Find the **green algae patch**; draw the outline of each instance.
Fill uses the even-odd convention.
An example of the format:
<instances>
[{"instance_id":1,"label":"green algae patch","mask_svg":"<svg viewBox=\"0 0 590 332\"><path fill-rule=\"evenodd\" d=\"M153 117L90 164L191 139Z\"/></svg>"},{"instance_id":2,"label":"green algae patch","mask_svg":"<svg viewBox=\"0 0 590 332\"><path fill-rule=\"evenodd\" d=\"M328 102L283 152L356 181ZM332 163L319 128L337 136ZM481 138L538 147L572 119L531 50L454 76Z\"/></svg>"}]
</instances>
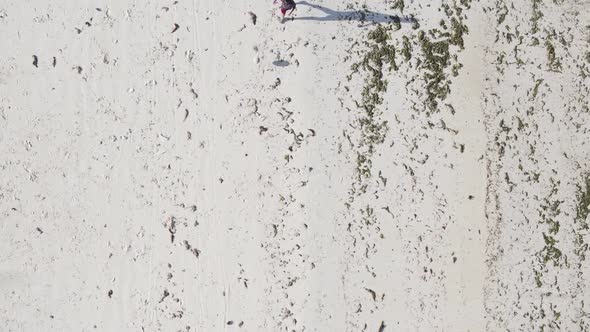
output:
<instances>
[{"instance_id":1,"label":"green algae patch","mask_svg":"<svg viewBox=\"0 0 590 332\"><path fill-rule=\"evenodd\" d=\"M542 2L542 0L532 0L532 15L530 20L531 22L531 32L534 34L538 32L539 30L539 23L540 19L544 16L540 9L540 5Z\"/></svg>"},{"instance_id":2,"label":"green algae patch","mask_svg":"<svg viewBox=\"0 0 590 332\"><path fill-rule=\"evenodd\" d=\"M555 53L555 48L551 42L550 41L546 41L545 46L546 46L547 54L547 58L548 62L549 70L555 72L560 72L562 67L561 63L557 57Z\"/></svg>"},{"instance_id":3,"label":"green algae patch","mask_svg":"<svg viewBox=\"0 0 590 332\"><path fill-rule=\"evenodd\" d=\"M442 7L449 20L442 20L439 24L443 30L435 29L431 29L427 31L419 31L418 36L418 43L422 52L422 56L419 60L419 65L423 73L422 77L424 82L426 91L425 108L428 113L438 112L439 103L447 98L450 93L450 80L449 75L457 77L462 66L458 61L457 53L465 48L464 41L464 37L469 31L467 25L464 24L464 18L463 11L470 8L470 1L461 1L459 5L455 2L452 8L448 5L443 5Z\"/></svg>"},{"instance_id":4,"label":"green algae patch","mask_svg":"<svg viewBox=\"0 0 590 332\"><path fill-rule=\"evenodd\" d=\"M578 202L576 208L576 215L575 220L578 225L575 235L575 252L582 261L584 261L586 257L586 253L588 250L588 245L584 238L584 234L587 234L589 229L588 221L588 217L590 214L590 172L583 177L582 183L578 185L578 193L577 198Z\"/></svg>"},{"instance_id":5,"label":"green algae patch","mask_svg":"<svg viewBox=\"0 0 590 332\"><path fill-rule=\"evenodd\" d=\"M367 39L364 43L366 50L363 54L360 61L352 66L353 74L362 71L366 74L360 100L356 102L357 107L363 111L362 115L357 119L360 126L360 140L359 145L360 151L357 152L357 173L360 179L371 177L371 162L370 158L375 149L375 145L381 144L384 140L388 129L387 122L380 119L381 112L377 109L383 102L383 95L387 90L388 82L385 77L385 73L398 70L399 68L396 59L397 50L391 42L391 31L394 29L390 26L379 25L368 33Z\"/></svg>"},{"instance_id":6,"label":"green algae patch","mask_svg":"<svg viewBox=\"0 0 590 332\"><path fill-rule=\"evenodd\" d=\"M403 13L405 7L405 3L404 0L394 0L390 8L396 10L400 10L401 13Z\"/></svg>"}]
</instances>

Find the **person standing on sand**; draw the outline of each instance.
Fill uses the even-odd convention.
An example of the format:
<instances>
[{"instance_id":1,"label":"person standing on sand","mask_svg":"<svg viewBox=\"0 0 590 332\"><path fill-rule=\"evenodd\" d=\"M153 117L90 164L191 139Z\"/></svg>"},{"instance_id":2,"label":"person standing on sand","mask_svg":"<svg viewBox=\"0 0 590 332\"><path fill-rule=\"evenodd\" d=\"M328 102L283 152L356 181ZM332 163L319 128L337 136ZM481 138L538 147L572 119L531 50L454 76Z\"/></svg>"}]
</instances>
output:
<instances>
[{"instance_id":1,"label":"person standing on sand","mask_svg":"<svg viewBox=\"0 0 590 332\"><path fill-rule=\"evenodd\" d=\"M291 11L289 14L289 15L293 15L292 14L296 8L296 3L293 1L295 0L279 0L281 1L281 5L280 9L283 16L283 19L288 10L292 10ZM274 0L272 4L276 4L277 0Z\"/></svg>"}]
</instances>

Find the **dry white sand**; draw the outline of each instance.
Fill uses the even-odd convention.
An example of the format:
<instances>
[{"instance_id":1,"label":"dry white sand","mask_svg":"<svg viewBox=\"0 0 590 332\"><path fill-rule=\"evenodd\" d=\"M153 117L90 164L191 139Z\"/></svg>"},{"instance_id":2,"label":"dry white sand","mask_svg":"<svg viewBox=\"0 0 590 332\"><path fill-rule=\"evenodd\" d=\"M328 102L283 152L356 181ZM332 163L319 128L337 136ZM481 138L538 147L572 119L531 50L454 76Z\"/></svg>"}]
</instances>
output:
<instances>
[{"instance_id":1,"label":"dry white sand","mask_svg":"<svg viewBox=\"0 0 590 332\"><path fill-rule=\"evenodd\" d=\"M590 5L589 1L441 0L339 2L330 0L299 4L293 21L279 22L278 9L268 1L73 1L3 0L0 5L0 331L590 331L590 268L587 261L590 194ZM377 93L383 101L370 116L363 110L372 75L381 75L388 88ZM378 53L386 45L394 45L397 69L392 71L387 53ZM355 74L352 66L371 54L386 63L381 70L371 57ZM369 39L370 30L391 36L382 44ZM357 11L364 8L372 11L361 22ZM402 16L399 26L382 14Z\"/></svg>"}]
</instances>

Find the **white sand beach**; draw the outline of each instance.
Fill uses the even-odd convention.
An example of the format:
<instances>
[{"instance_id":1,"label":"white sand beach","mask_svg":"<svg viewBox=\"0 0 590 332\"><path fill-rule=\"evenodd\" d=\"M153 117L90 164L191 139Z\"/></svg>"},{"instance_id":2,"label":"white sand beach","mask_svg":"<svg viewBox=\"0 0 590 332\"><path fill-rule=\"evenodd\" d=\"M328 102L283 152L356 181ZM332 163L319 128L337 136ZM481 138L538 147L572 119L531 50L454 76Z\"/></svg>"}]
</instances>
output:
<instances>
[{"instance_id":1,"label":"white sand beach","mask_svg":"<svg viewBox=\"0 0 590 332\"><path fill-rule=\"evenodd\" d=\"M278 5L268 1L188 0L166 1L76 1L2 0L0 8L0 331L486 331L590 331L590 252L590 2L583 0L435 0L299 1L292 17L282 20Z\"/></svg>"}]
</instances>

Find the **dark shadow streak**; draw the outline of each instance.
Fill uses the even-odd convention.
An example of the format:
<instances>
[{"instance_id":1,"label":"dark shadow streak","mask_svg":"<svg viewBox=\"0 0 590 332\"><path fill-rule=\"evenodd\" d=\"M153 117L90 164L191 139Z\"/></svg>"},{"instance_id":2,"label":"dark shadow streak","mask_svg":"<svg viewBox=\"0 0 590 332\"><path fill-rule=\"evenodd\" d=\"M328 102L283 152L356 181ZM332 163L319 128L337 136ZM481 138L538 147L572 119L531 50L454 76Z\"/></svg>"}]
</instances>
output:
<instances>
[{"instance_id":1,"label":"dark shadow streak","mask_svg":"<svg viewBox=\"0 0 590 332\"><path fill-rule=\"evenodd\" d=\"M417 23L416 19L412 17L402 17L395 15L390 15L372 12L366 10L358 11L337 11L321 6L310 3L306 1L301 1L296 4L299 5L305 5L319 10L325 13L328 16L318 17L299 17L285 18L286 21L291 20L329 21L354 21L378 23Z\"/></svg>"}]
</instances>

